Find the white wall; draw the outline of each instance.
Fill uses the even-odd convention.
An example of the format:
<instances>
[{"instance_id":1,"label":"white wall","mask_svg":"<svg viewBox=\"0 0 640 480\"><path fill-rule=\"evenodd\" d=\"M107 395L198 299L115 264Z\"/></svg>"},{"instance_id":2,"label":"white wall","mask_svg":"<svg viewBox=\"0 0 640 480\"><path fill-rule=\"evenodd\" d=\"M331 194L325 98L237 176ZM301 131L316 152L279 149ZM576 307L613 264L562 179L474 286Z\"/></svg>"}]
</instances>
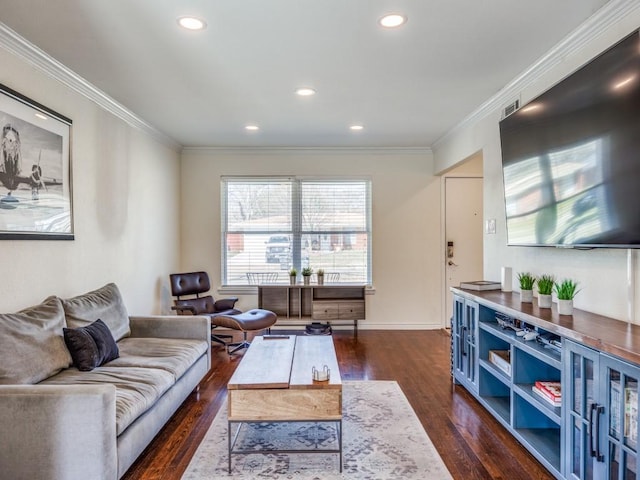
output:
<instances>
[{"instance_id":1,"label":"white wall","mask_svg":"<svg viewBox=\"0 0 640 480\"><path fill-rule=\"evenodd\" d=\"M11 312L39 302L51 294L66 297L79 294L113 281L120 287L129 312L133 314L160 313L169 302L168 274L177 268L179 251L178 210L177 199L179 195L179 153L120 120L91 101L18 58L0 48L0 82L28 97L72 119L72 168L75 241L0 241L0 275L3 280L0 311ZM0 194L5 195L5 188L0 186Z\"/></svg>"},{"instance_id":2,"label":"white wall","mask_svg":"<svg viewBox=\"0 0 640 480\"><path fill-rule=\"evenodd\" d=\"M430 152L398 151L273 150L253 151L224 151L212 149L185 149L182 156L181 224L182 236L181 256L183 270L207 270L216 288L220 287L220 255L221 247L220 208L220 178L224 175L277 175L368 176L372 179L373 211L372 265L374 294L367 297L367 320L362 323L362 328L439 328L442 321L441 305L442 285L440 269L440 181L432 175L433 166ZM253 294L240 295L240 308L245 309L257 307L257 296Z\"/></svg>"},{"instance_id":3,"label":"white wall","mask_svg":"<svg viewBox=\"0 0 640 480\"><path fill-rule=\"evenodd\" d=\"M581 289L575 300L575 307L624 320L629 318L627 311L629 300L634 297L640 299L638 288L629 296L627 289L627 250L601 249L586 251L545 248L507 247L501 165L501 155L498 125L500 113L496 110L485 117L457 130L434 147L435 172L442 172L480 149L483 153L484 165L484 218L497 218L497 235L485 235L484 242L485 278L500 279L500 266L513 266L514 274L519 271L530 271L535 274L547 273L554 274L559 278L572 278L578 281ZM600 34L571 54L563 57L551 70L521 92L522 105L526 103L637 28L640 23L640 9L636 9L633 13L609 26ZM637 255L633 252L633 261L635 284L639 285ZM640 318L639 308L633 308L636 318Z\"/></svg>"}]
</instances>

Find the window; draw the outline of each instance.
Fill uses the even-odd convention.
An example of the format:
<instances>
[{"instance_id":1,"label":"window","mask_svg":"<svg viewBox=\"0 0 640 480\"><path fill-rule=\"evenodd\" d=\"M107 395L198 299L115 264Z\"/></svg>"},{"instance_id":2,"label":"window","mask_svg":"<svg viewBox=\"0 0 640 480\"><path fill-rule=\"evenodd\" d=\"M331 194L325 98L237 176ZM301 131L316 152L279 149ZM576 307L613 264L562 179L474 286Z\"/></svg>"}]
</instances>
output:
<instances>
[{"instance_id":1,"label":"window","mask_svg":"<svg viewBox=\"0 0 640 480\"><path fill-rule=\"evenodd\" d=\"M359 179L326 180L284 177L223 177L222 182L222 278L223 285L244 285L258 283L289 283L288 271L295 267L299 273L303 268L322 269L339 283L371 283L371 254L370 247L371 225L371 185L369 180Z\"/></svg>"}]
</instances>

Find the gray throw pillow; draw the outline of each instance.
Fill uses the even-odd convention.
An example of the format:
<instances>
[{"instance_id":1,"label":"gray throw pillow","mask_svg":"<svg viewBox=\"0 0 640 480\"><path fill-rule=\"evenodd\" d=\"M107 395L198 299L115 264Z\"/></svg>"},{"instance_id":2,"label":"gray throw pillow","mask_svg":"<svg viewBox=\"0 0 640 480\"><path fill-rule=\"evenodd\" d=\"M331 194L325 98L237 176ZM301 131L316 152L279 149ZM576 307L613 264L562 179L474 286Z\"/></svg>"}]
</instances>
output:
<instances>
[{"instance_id":1,"label":"gray throw pillow","mask_svg":"<svg viewBox=\"0 0 640 480\"><path fill-rule=\"evenodd\" d=\"M67 327L72 328L76 328L86 326L92 323L99 317L108 326L111 333L117 342L121 339L130 335L130 326L128 314L118 287L114 283L110 283L98 289L69 299L63 299L62 302L66 317Z\"/></svg>"},{"instance_id":2,"label":"gray throw pillow","mask_svg":"<svg viewBox=\"0 0 640 480\"><path fill-rule=\"evenodd\" d=\"M93 323L87 326L75 329L63 328L64 340L73 360L74 366L82 371L89 371L119 357L119 349L109 329L100 318Z\"/></svg>"},{"instance_id":3,"label":"gray throw pillow","mask_svg":"<svg viewBox=\"0 0 640 480\"><path fill-rule=\"evenodd\" d=\"M0 314L0 351L1 355L0 368L0 384L35 384L57 373L64 368L68 368L71 362L71 358L63 339L63 330L66 318L59 298L51 296L40 304L20 311L16 313Z\"/></svg>"}]
</instances>

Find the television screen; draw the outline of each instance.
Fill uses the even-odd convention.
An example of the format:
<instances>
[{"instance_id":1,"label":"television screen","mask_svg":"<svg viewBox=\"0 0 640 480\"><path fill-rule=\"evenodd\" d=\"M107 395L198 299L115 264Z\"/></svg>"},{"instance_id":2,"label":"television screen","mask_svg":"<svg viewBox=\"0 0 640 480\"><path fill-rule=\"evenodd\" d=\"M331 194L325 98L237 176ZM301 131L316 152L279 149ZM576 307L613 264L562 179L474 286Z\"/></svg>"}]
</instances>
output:
<instances>
[{"instance_id":1,"label":"television screen","mask_svg":"<svg viewBox=\"0 0 640 480\"><path fill-rule=\"evenodd\" d=\"M635 32L547 91L500 122L508 245L529 245L640 248L640 36Z\"/></svg>"}]
</instances>

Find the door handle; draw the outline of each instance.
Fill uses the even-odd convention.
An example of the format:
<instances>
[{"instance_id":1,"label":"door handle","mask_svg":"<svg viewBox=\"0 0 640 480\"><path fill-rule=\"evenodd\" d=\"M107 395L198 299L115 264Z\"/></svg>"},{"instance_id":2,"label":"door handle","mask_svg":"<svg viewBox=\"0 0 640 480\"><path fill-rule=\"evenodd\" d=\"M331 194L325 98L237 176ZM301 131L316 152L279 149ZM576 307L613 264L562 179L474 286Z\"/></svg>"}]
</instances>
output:
<instances>
[{"instance_id":1,"label":"door handle","mask_svg":"<svg viewBox=\"0 0 640 480\"><path fill-rule=\"evenodd\" d=\"M601 452L600 447L600 417L603 412L604 414L604 406L592 402L589 417L589 432L588 430L590 456L595 458L599 462L604 462L604 456Z\"/></svg>"},{"instance_id":2,"label":"door handle","mask_svg":"<svg viewBox=\"0 0 640 480\"><path fill-rule=\"evenodd\" d=\"M597 403L592 403L589 414L588 432L589 442L589 453L591 457L595 457L596 454L594 446L594 413L597 406Z\"/></svg>"},{"instance_id":3,"label":"door handle","mask_svg":"<svg viewBox=\"0 0 640 480\"><path fill-rule=\"evenodd\" d=\"M450 260L447 262L449 266L459 266L451 260Z\"/></svg>"},{"instance_id":4,"label":"door handle","mask_svg":"<svg viewBox=\"0 0 640 480\"><path fill-rule=\"evenodd\" d=\"M462 327L462 356L466 356L467 354L467 335L466 330L467 332L467 327Z\"/></svg>"},{"instance_id":5,"label":"door handle","mask_svg":"<svg viewBox=\"0 0 640 480\"><path fill-rule=\"evenodd\" d=\"M596 438L596 444L595 457L598 462L604 462L604 456L601 452L600 447L600 419L603 412L604 414L604 406L598 405L596 408L596 412L595 431L594 435Z\"/></svg>"}]
</instances>

